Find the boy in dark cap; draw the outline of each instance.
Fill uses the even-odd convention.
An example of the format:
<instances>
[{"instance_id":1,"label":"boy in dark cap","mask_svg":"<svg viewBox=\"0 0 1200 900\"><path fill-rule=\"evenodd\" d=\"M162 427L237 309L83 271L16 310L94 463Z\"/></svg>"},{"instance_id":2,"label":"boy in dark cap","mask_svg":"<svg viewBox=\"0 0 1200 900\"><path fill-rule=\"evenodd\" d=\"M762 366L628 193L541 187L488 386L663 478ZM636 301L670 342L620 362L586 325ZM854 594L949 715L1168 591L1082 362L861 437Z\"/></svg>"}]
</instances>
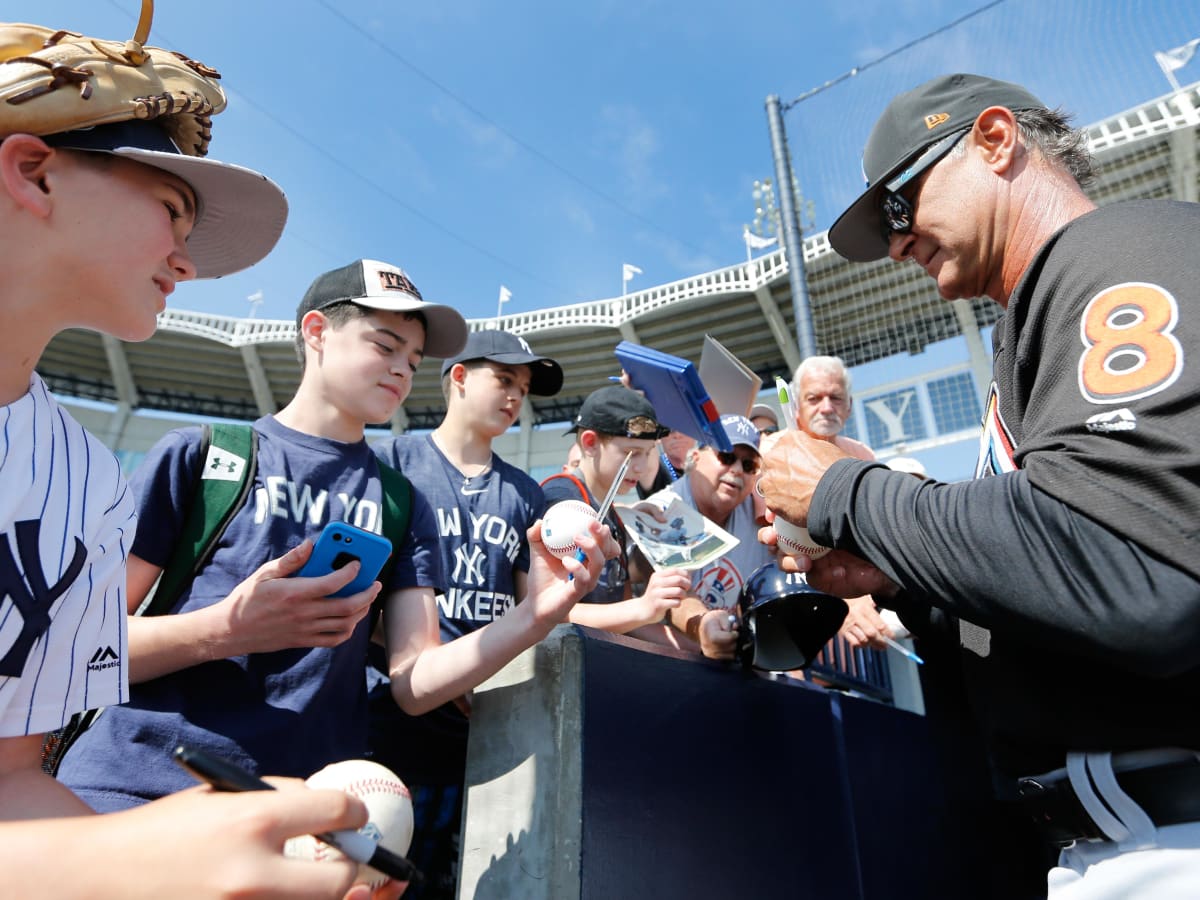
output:
<instances>
[{"instance_id":1,"label":"boy in dark cap","mask_svg":"<svg viewBox=\"0 0 1200 900\"><path fill-rule=\"evenodd\" d=\"M500 458L492 448L493 441L517 424L527 396L554 396L562 387L563 371L556 361L535 353L524 339L503 330L472 331L463 349L443 362L440 373L448 411L440 425L428 435L404 435L378 442L373 448L381 460L402 471L419 489L435 513L444 589L436 596L441 640L445 644L489 625L525 599L531 552L526 532L541 518L545 503L540 486L529 475ZM372 644L371 757L396 771L412 791L415 821L414 839L409 855L426 876L424 883L411 891L413 897L454 897L467 743L469 693L416 718L397 709L386 681L382 646Z\"/></svg>"},{"instance_id":2,"label":"boy in dark cap","mask_svg":"<svg viewBox=\"0 0 1200 900\"><path fill-rule=\"evenodd\" d=\"M549 476L542 484L547 506L566 499L581 500L598 510L628 455L629 463L616 493L631 493L647 471L658 465L657 441L670 432L657 421L652 405L639 393L619 384L597 389L584 400L571 428L582 451L582 459L576 471ZM635 597L630 572L627 538L616 512L610 509L605 520L621 547L620 557L607 561L597 586L570 613L571 622L618 633L631 633L645 639L679 645L673 632L661 624L668 611L677 607L691 585L688 573L677 569L664 569L651 574L642 593Z\"/></svg>"}]
</instances>

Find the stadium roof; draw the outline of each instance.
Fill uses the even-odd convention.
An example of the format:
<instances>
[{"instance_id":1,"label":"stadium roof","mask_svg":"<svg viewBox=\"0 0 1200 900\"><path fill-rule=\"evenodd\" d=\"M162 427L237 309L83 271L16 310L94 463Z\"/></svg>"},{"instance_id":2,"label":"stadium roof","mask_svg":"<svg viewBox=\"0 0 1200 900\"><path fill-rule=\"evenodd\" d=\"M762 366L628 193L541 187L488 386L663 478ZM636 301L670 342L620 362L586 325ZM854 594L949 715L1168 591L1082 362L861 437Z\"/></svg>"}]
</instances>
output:
<instances>
[{"instance_id":1,"label":"stadium roof","mask_svg":"<svg viewBox=\"0 0 1200 900\"><path fill-rule=\"evenodd\" d=\"M625 339L698 362L704 335L709 333L764 379L791 372L799 362L787 265L781 250L751 261L618 297L469 322L473 329L500 327L526 337L538 352L559 360L566 374L564 391L556 398L531 398L535 424L568 421L585 395L619 372L612 348ZM160 315L158 332L147 342L132 344L78 329L64 332L52 340L37 370L59 394L115 403L129 408L247 419L277 410L291 398L299 378L292 321L235 318L171 309ZM930 343L958 335L961 327L954 305L943 302L919 267L892 263L850 264L831 251L824 231L803 241L807 278L817 344L821 352L842 357L851 366L905 352L916 353ZM1088 129L1100 176L1090 195L1100 204L1140 197L1200 200L1198 145L1200 82L1099 122ZM409 428L434 428L443 415L438 363L431 360L418 374L401 420ZM990 300L967 302L980 328L994 321L1001 311Z\"/></svg>"}]
</instances>

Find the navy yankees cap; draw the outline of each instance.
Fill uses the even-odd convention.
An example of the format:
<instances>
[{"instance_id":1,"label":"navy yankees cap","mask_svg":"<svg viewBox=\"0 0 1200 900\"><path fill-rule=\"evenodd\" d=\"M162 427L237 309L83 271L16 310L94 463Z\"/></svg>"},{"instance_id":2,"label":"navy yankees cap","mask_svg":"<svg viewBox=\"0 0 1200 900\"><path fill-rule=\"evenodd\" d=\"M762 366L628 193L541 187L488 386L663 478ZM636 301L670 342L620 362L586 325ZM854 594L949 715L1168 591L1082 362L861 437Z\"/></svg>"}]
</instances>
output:
<instances>
[{"instance_id":1,"label":"navy yankees cap","mask_svg":"<svg viewBox=\"0 0 1200 900\"><path fill-rule=\"evenodd\" d=\"M135 119L42 136L47 145L59 148L103 153L124 158L170 172L188 183L197 197L195 224L186 241L188 253L200 278L214 278L240 271L263 259L277 243L287 218L288 204L280 187L260 172L205 157L184 154L159 124Z\"/></svg>"},{"instance_id":2,"label":"navy yankees cap","mask_svg":"<svg viewBox=\"0 0 1200 900\"><path fill-rule=\"evenodd\" d=\"M467 325L461 314L452 307L424 301L419 291L402 269L388 263L367 259L361 259L318 276L310 286L297 308L296 321L298 330L305 314L344 302L375 309L398 312L421 312L427 323L424 351L427 356L442 358L458 353L467 341Z\"/></svg>"},{"instance_id":3,"label":"navy yankees cap","mask_svg":"<svg viewBox=\"0 0 1200 900\"><path fill-rule=\"evenodd\" d=\"M561 366L553 359L535 354L529 344L522 338L509 332L495 329L485 329L468 334L465 346L460 352L444 361L440 370L443 378L454 364L480 360L487 360L506 365L527 365L531 372L529 392L538 396L552 396L558 393L562 386L564 378Z\"/></svg>"},{"instance_id":4,"label":"navy yankees cap","mask_svg":"<svg viewBox=\"0 0 1200 900\"><path fill-rule=\"evenodd\" d=\"M954 74L938 77L894 98L885 109L870 134L862 159L866 189L838 219L829 231L829 241L837 253L852 261L870 261L888 256L888 242L884 236L881 209L884 185L890 183L894 192L942 158L954 146L955 138L971 128L979 114L989 107L998 106L1012 110L1041 109L1045 105L1024 88L1016 84L971 74Z\"/></svg>"}]
</instances>

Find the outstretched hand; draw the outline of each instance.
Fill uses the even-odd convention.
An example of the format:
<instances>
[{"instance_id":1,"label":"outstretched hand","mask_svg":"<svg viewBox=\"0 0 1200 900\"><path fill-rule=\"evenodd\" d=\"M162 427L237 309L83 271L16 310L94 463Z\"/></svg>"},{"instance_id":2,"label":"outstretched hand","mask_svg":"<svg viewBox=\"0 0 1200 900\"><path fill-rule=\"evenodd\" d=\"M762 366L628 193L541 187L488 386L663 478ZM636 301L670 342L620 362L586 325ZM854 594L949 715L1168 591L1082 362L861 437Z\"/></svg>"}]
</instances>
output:
<instances>
[{"instance_id":1,"label":"outstretched hand","mask_svg":"<svg viewBox=\"0 0 1200 900\"><path fill-rule=\"evenodd\" d=\"M851 598L869 595L879 598L891 598L899 592L900 586L874 565L847 551L834 550L815 560L805 555L788 555L781 552L778 557L778 565L785 572L804 574L808 583L819 590L843 598ZM773 526L769 525L759 530L759 541L774 548L777 543L777 535Z\"/></svg>"},{"instance_id":2,"label":"outstretched hand","mask_svg":"<svg viewBox=\"0 0 1200 900\"><path fill-rule=\"evenodd\" d=\"M565 621L575 603L596 588L605 560L619 556L619 547L607 526L596 520L590 521L585 531L576 536L576 543L585 556L581 562L574 554L560 558L551 553L542 540L540 519L527 530L531 559L526 597L522 604L532 604L535 621L548 628Z\"/></svg>"}]
</instances>

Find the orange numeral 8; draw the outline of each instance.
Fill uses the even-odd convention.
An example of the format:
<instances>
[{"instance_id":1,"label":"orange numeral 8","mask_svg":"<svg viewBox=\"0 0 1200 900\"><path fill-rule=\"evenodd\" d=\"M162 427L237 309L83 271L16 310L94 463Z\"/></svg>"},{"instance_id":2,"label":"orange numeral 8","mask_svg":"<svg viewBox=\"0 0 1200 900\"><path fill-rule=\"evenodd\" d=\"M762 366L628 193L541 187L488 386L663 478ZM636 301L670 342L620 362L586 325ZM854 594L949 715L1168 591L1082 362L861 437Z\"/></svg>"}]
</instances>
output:
<instances>
[{"instance_id":1,"label":"orange numeral 8","mask_svg":"<svg viewBox=\"0 0 1200 900\"><path fill-rule=\"evenodd\" d=\"M1095 403L1119 403L1153 394L1174 382L1182 370L1183 352L1178 340L1171 334L1179 316L1175 298L1158 286L1144 283L1127 283L1107 289L1093 297L1083 312L1081 323L1081 338L1086 348L1079 363L1079 385L1084 398Z\"/></svg>"}]
</instances>

